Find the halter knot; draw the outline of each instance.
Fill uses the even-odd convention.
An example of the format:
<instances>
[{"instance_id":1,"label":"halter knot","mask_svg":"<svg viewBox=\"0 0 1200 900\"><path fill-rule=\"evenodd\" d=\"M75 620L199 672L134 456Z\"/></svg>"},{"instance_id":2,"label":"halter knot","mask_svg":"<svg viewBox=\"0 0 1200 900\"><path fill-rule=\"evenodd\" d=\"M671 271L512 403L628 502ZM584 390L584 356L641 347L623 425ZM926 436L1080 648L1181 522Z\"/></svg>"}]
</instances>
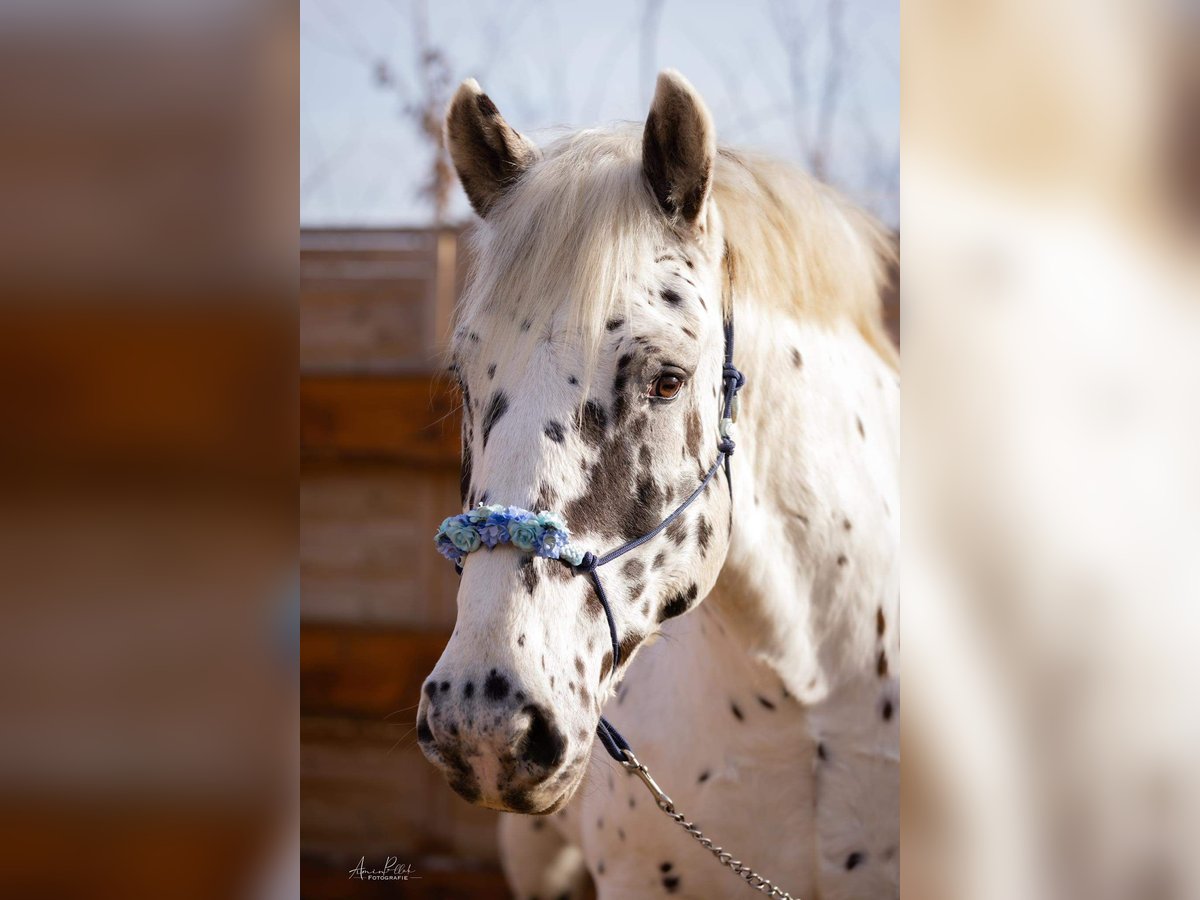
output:
<instances>
[{"instance_id":1,"label":"halter knot","mask_svg":"<svg viewBox=\"0 0 1200 900\"><path fill-rule=\"evenodd\" d=\"M721 439L718 444L719 451L726 457L732 456L736 448L736 445L732 438L726 436Z\"/></svg>"},{"instance_id":2,"label":"halter knot","mask_svg":"<svg viewBox=\"0 0 1200 900\"><path fill-rule=\"evenodd\" d=\"M745 383L745 376L736 366L728 362L723 365L723 381L733 381L733 389L735 392L741 389Z\"/></svg>"},{"instance_id":3,"label":"halter knot","mask_svg":"<svg viewBox=\"0 0 1200 900\"><path fill-rule=\"evenodd\" d=\"M586 551L578 563L571 566L576 574L589 574L595 571L597 566L598 560L594 553Z\"/></svg>"}]
</instances>

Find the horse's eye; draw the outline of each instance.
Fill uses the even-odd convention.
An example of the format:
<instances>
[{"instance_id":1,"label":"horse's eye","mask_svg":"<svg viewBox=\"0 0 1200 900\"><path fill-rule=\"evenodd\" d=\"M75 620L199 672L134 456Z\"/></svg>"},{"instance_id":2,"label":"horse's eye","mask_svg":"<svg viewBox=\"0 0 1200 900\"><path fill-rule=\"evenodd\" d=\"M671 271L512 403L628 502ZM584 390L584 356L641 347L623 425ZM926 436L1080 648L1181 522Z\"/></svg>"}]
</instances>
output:
<instances>
[{"instance_id":1,"label":"horse's eye","mask_svg":"<svg viewBox=\"0 0 1200 900\"><path fill-rule=\"evenodd\" d=\"M676 398L684 383L684 378L674 374L665 373L658 376L651 387L650 394L652 399L670 400Z\"/></svg>"}]
</instances>

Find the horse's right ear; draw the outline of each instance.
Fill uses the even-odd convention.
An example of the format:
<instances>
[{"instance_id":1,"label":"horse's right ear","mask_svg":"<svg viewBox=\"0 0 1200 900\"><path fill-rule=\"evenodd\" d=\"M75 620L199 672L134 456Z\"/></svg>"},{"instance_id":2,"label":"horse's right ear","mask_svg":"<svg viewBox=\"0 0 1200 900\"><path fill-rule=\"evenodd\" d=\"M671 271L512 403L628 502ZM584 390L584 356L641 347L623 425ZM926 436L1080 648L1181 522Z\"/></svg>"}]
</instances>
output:
<instances>
[{"instance_id":1,"label":"horse's right ear","mask_svg":"<svg viewBox=\"0 0 1200 900\"><path fill-rule=\"evenodd\" d=\"M445 140L462 185L474 209L481 217L485 217L498 199L540 155L536 146L509 126L491 100L474 79L467 79L459 87L447 110L445 125Z\"/></svg>"},{"instance_id":2,"label":"horse's right ear","mask_svg":"<svg viewBox=\"0 0 1200 900\"><path fill-rule=\"evenodd\" d=\"M694 87L678 71L666 70L659 74L654 96L644 129L643 142L643 172L660 206L674 222L692 227L700 218L710 191L716 150L715 128L706 105Z\"/></svg>"}]
</instances>

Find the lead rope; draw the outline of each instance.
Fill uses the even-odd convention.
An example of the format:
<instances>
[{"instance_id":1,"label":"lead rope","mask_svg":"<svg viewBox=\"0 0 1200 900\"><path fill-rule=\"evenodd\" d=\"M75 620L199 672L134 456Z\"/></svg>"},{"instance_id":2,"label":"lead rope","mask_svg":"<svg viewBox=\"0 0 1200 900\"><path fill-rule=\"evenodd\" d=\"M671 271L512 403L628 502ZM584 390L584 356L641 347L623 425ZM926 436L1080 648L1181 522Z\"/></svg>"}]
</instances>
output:
<instances>
[{"instance_id":1,"label":"lead rope","mask_svg":"<svg viewBox=\"0 0 1200 900\"><path fill-rule=\"evenodd\" d=\"M797 900L792 895L759 874L749 866L734 858L732 854L717 845L681 813L677 811L671 798L658 786L644 764L640 763L630 749L623 750L625 759L619 761L630 772L637 775L654 797L658 807L715 857L717 861L740 877L751 887L771 897L783 898L783 900Z\"/></svg>"},{"instance_id":2,"label":"lead rope","mask_svg":"<svg viewBox=\"0 0 1200 900\"><path fill-rule=\"evenodd\" d=\"M587 552L577 566L565 563L577 575L587 575L591 580L606 617L612 648L612 672L616 671L621 655L614 616L597 569L651 540L680 516L705 490L723 464L732 505L732 483L730 473L730 460L735 448L731 428L737 417L737 395L746 379L733 363L734 345L732 310L725 324L725 356L722 376L723 392L723 407L717 458L695 490L668 516L648 533L600 556ZM797 899L718 846L676 808L673 801L656 783L646 766L638 760L628 743L610 722L601 717L596 735L610 756L630 773L637 776L653 796L658 807L690 836L713 855L717 861L742 879L751 887L769 896L790 900Z\"/></svg>"}]
</instances>

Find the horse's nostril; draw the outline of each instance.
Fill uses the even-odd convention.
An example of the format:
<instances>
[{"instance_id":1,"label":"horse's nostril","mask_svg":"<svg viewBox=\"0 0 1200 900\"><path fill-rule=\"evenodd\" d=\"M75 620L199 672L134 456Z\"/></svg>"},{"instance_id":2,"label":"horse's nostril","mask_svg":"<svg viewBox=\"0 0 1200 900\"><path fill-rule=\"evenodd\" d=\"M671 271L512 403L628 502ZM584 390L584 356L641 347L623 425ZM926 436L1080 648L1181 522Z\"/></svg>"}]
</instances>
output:
<instances>
[{"instance_id":1,"label":"horse's nostril","mask_svg":"<svg viewBox=\"0 0 1200 900\"><path fill-rule=\"evenodd\" d=\"M417 726L417 734L418 740L422 743L434 743L434 737L429 725L427 717L422 716L419 720Z\"/></svg>"},{"instance_id":2,"label":"horse's nostril","mask_svg":"<svg viewBox=\"0 0 1200 900\"><path fill-rule=\"evenodd\" d=\"M554 769L560 764L565 756L566 746L566 736L554 725L552 720L540 706L530 703L521 710L530 716L530 723L517 748L518 755L527 762L545 769Z\"/></svg>"}]
</instances>

